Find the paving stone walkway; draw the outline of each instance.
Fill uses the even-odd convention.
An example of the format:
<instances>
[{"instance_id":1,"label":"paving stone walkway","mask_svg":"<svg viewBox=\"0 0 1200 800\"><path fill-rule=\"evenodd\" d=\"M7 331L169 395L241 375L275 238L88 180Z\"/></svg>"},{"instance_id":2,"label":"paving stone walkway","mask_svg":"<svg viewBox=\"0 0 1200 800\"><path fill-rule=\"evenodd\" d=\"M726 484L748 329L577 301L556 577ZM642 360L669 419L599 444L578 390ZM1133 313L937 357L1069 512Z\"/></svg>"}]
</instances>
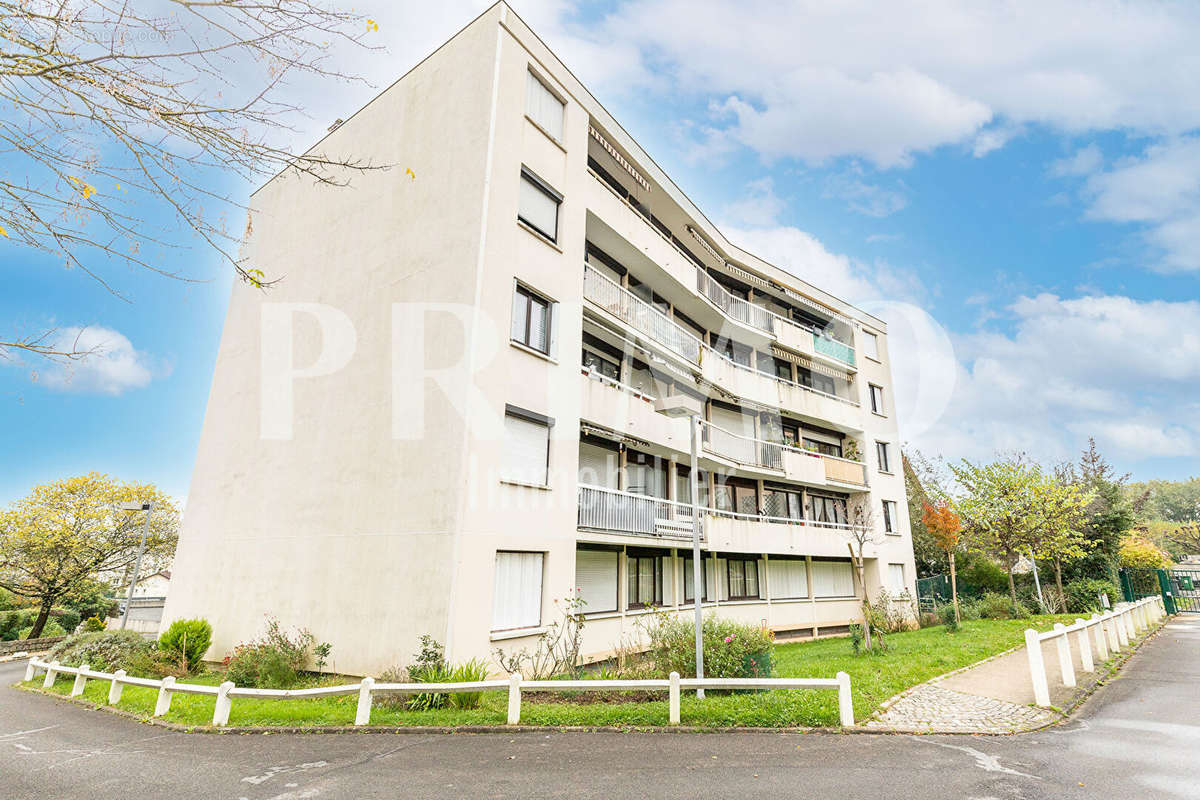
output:
<instances>
[{"instance_id":1,"label":"paving stone walkway","mask_svg":"<svg viewBox=\"0 0 1200 800\"><path fill-rule=\"evenodd\" d=\"M1055 721L1059 717L1050 710L952 690L928 683L917 686L886 709L865 723L865 727L919 733L945 732L1007 734L1040 728Z\"/></svg>"}]
</instances>

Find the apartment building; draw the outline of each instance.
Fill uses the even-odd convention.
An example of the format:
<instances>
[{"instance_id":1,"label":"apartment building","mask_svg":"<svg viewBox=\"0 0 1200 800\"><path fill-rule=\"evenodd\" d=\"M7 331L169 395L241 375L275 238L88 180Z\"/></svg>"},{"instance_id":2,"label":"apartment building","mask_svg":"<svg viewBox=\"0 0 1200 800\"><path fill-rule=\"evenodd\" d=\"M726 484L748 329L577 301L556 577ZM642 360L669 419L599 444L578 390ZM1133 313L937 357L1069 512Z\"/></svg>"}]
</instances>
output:
<instances>
[{"instance_id":1,"label":"apartment building","mask_svg":"<svg viewBox=\"0 0 1200 800\"><path fill-rule=\"evenodd\" d=\"M858 618L860 587L846 547L856 524L871 526L865 561L866 593L907 590L915 579L884 322L730 243L508 6L499 2L315 145L321 152L392 167L347 175L349 187L332 187L292 173L279 175L254 194L244 253L255 266L284 279L268 292L235 286L219 351L165 618L205 616L215 625L213 658L258 634L268 614L333 643L332 669L369 674L406 661L423 633L435 636L456 660L526 647L562 614L565 597L584 600L584 656L599 660L640 634L639 621L654 608L692 613L692 472L695 468L702 537L704 608L796 637L839 633ZM699 439L698 464L689 452L693 424ZM291 374L281 402L276 372Z\"/></svg>"}]
</instances>

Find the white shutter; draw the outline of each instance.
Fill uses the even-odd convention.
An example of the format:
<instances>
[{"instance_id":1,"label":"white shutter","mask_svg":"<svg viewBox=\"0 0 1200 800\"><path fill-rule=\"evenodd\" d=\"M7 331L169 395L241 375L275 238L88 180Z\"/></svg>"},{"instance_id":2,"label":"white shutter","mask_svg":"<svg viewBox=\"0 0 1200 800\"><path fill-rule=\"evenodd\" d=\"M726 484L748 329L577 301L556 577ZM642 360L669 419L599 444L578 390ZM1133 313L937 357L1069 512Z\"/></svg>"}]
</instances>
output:
<instances>
[{"instance_id":1,"label":"white shutter","mask_svg":"<svg viewBox=\"0 0 1200 800\"><path fill-rule=\"evenodd\" d=\"M510 414L505 416L505 436L503 462L503 479L538 485L546 485L547 481L548 438L549 428L545 425Z\"/></svg>"},{"instance_id":2,"label":"white shutter","mask_svg":"<svg viewBox=\"0 0 1200 800\"><path fill-rule=\"evenodd\" d=\"M579 598L584 601L583 613L615 611L617 606L618 555L617 551L576 550L576 583Z\"/></svg>"},{"instance_id":3,"label":"white shutter","mask_svg":"<svg viewBox=\"0 0 1200 800\"><path fill-rule=\"evenodd\" d=\"M580 483L605 487L611 489L617 489L617 454L609 449L592 444L584 442L579 447L578 479Z\"/></svg>"},{"instance_id":4,"label":"white shutter","mask_svg":"<svg viewBox=\"0 0 1200 800\"><path fill-rule=\"evenodd\" d=\"M663 557L663 606L671 606L675 605L676 597L676 568L683 560L668 556Z\"/></svg>"},{"instance_id":5,"label":"white shutter","mask_svg":"<svg viewBox=\"0 0 1200 800\"><path fill-rule=\"evenodd\" d=\"M526 113L541 127L556 140L561 142L563 135L563 127L564 105L532 72L527 72L527 106Z\"/></svg>"},{"instance_id":6,"label":"white shutter","mask_svg":"<svg viewBox=\"0 0 1200 800\"><path fill-rule=\"evenodd\" d=\"M552 239L557 239L557 226L558 202L547 194L528 176L522 175L520 188L519 205L519 215L524 221L533 226Z\"/></svg>"},{"instance_id":7,"label":"white shutter","mask_svg":"<svg viewBox=\"0 0 1200 800\"><path fill-rule=\"evenodd\" d=\"M510 336L513 341L525 342L525 335L529 302L528 298L514 287L511 330Z\"/></svg>"},{"instance_id":8,"label":"white shutter","mask_svg":"<svg viewBox=\"0 0 1200 800\"><path fill-rule=\"evenodd\" d=\"M889 575L889 589L894 594L899 594L903 592L907 589L904 571L904 565L901 563L892 563L888 565Z\"/></svg>"},{"instance_id":9,"label":"white shutter","mask_svg":"<svg viewBox=\"0 0 1200 800\"><path fill-rule=\"evenodd\" d=\"M813 561L812 565L813 571L814 593L815 597L854 597L853 567L849 561Z\"/></svg>"},{"instance_id":10,"label":"white shutter","mask_svg":"<svg viewBox=\"0 0 1200 800\"><path fill-rule=\"evenodd\" d=\"M496 557L492 630L497 631L536 627L540 625L541 613L542 573L543 553L497 552Z\"/></svg>"},{"instance_id":11,"label":"white shutter","mask_svg":"<svg viewBox=\"0 0 1200 800\"><path fill-rule=\"evenodd\" d=\"M805 561L792 559L772 559L768 562L768 571L769 585L772 599L783 599L808 597L808 586L806 566Z\"/></svg>"}]
</instances>

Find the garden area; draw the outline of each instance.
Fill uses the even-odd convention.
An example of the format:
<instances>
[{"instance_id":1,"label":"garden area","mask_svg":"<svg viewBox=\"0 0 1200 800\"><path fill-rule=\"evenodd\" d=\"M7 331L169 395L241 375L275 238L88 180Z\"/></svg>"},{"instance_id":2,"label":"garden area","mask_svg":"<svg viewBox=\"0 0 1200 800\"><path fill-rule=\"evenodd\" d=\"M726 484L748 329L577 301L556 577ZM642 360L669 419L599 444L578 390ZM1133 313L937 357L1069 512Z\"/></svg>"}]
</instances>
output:
<instances>
[{"instance_id":1,"label":"garden area","mask_svg":"<svg viewBox=\"0 0 1200 800\"><path fill-rule=\"evenodd\" d=\"M861 647L861 629L848 637L785 643L774 643L769 632L712 616L705 618L706 671L709 676L830 678L840 671L850 674L855 718L862 721L893 695L917 684L1022 644L1025 627L1047 630L1056 622L1070 622L1067 616L1028 617L1000 600L966 609L962 623L929 619L924 628L909 630L874 628L876 646L869 653ZM330 650L307 631L287 632L269 619L264 637L239 646L221 665L200 662L211 641L211 628L201 619L174 622L157 644L125 631L80 633L56 647L46 660L106 671L125 669L129 675L154 678L172 675L182 682L217 685L225 681L262 688L302 688L353 683L358 679L319 672ZM809 690L710 692L702 701L686 691L682 697L681 724L705 727L745 726L752 727L838 726L837 693ZM524 692L522 724L550 726L657 726L669 723L666 692ZM505 691L464 694L377 695L370 722L374 726L451 726L504 725L507 716ZM547 678L664 678L672 669L684 675L695 674L690 622L659 615L650 634L651 650L596 667L563 669L553 658L540 662ZM334 726L354 723L357 696L280 700L238 697L228 721L233 726ZM440 645L426 636L409 664L379 676L385 682L439 682L479 680L496 671L480 660L454 665L445 662ZM211 696L176 694L165 720L182 725L206 726L211 723L215 699ZM147 718L154 712L157 690L127 684L116 708ZM89 680L83 699L107 705L108 681ZM56 694L69 695L74 678L61 674L51 690ZM551 647L578 636L566 619L560 636L549 641ZM524 672L528 678L533 662L526 659ZM40 679L25 685L40 687Z\"/></svg>"}]
</instances>

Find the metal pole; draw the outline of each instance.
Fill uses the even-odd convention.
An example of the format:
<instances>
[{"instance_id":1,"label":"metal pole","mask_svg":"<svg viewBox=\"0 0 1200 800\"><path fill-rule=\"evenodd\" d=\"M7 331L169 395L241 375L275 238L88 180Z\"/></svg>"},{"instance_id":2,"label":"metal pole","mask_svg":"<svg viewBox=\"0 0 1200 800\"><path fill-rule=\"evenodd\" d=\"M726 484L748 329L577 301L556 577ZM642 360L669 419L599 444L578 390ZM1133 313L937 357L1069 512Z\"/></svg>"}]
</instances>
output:
<instances>
[{"instance_id":1,"label":"metal pole","mask_svg":"<svg viewBox=\"0 0 1200 800\"><path fill-rule=\"evenodd\" d=\"M139 578L140 568L143 557L153 503L144 503L143 508L145 516L139 541L134 568L129 587L126 604L122 618L120 629L124 630L126 627L135 590Z\"/></svg>"},{"instance_id":2,"label":"metal pole","mask_svg":"<svg viewBox=\"0 0 1200 800\"><path fill-rule=\"evenodd\" d=\"M700 417L689 418L691 431L690 444L691 465L689 474L692 520L693 582L696 664L696 678L701 680L704 676L701 600L704 586L700 544L701 523L700 508L698 501L698 431L700 424ZM696 697L701 700L705 696L703 688L697 688Z\"/></svg>"},{"instance_id":3,"label":"metal pole","mask_svg":"<svg viewBox=\"0 0 1200 800\"><path fill-rule=\"evenodd\" d=\"M1044 614L1047 610L1046 605L1042 594L1036 561L1032 548L1029 550L1038 600Z\"/></svg>"}]
</instances>

